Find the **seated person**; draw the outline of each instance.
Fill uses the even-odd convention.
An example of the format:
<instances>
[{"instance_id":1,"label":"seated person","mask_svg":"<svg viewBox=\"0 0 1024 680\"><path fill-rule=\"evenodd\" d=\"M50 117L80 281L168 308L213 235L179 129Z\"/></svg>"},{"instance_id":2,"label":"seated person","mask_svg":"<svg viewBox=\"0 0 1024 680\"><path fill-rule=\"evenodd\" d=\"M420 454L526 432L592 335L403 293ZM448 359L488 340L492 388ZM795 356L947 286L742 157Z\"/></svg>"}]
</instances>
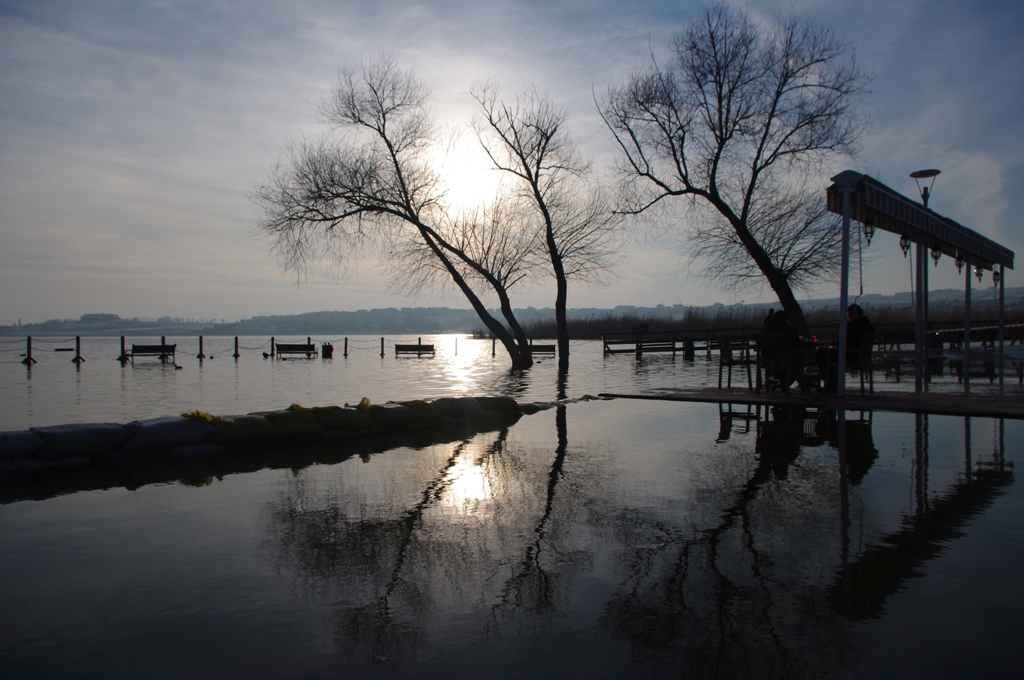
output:
<instances>
[{"instance_id":1,"label":"seated person","mask_svg":"<svg viewBox=\"0 0 1024 680\"><path fill-rule=\"evenodd\" d=\"M788 347L792 358L785 365L773 366L772 376L782 388L787 389L798 377L795 370L789 370L791 366L796 366L792 353L800 347L800 340L798 332L790 324L788 320L788 314L784 309L774 313L770 321L766 318L766 322L762 329L762 333L771 333L784 334L789 337Z\"/></svg>"},{"instance_id":2,"label":"seated person","mask_svg":"<svg viewBox=\"0 0 1024 680\"><path fill-rule=\"evenodd\" d=\"M848 370L859 362L859 351L866 335L875 332L875 328L865 315L862 308L856 304L852 304L847 309L847 327L846 332L847 342L846 365ZM824 375L830 358L834 365L838 363L838 350L834 348L826 349L818 349L816 360L820 373ZM826 391L832 392L836 391L837 381L836 369L832 369L826 377Z\"/></svg>"}]
</instances>

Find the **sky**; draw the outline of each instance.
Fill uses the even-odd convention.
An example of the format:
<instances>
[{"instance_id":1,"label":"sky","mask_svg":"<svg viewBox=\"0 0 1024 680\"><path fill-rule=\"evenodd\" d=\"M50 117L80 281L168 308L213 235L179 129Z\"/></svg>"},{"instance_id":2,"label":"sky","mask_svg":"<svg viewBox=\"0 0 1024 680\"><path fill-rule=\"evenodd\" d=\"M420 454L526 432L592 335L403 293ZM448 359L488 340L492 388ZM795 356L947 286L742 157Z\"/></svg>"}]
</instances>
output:
<instances>
[{"instance_id":1,"label":"sky","mask_svg":"<svg viewBox=\"0 0 1024 680\"><path fill-rule=\"evenodd\" d=\"M469 307L457 294L398 295L373 259L362 260L346 277L302 282L280 268L256 232L252 191L292 142L326 133L316 107L337 79L340 70L387 51L427 82L436 119L444 129L464 129L477 112L467 92L475 82L492 78L509 96L533 86L569 108L573 136L599 169L613 166L616 151L593 102L654 54L663 56L674 34L707 7L706 2L512 0L439 2L295 0L280 3L233 1L0 0L0 325L98 313L147 318L237 319L260 315L410 306ZM1022 254L1024 182L1024 4L1016 1L862 0L856 3L802 0L731 2L764 19L790 14L831 26L846 37L871 82L863 105L869 120L858 154L822 169L821 191L831 175L849 168L871 175L908 196L917 196L911 170L940 168L929 207ZM769 302L771 291L722 292L666 242L637 229L613 286L571 289L569 307ZM910 290L911 273L893 234L878 234L863 264L863 292L886 294ZM514 306L553 307L554 283L543 280L514 294ZM964 287L948 257L931 270L931 288ZM459 177L491 177L467 150ZM823 284L803 297L836 297L838 286ZM1007 286L1023 285L1019 273L1007 272Z\"/></svg>"}]
</instances>

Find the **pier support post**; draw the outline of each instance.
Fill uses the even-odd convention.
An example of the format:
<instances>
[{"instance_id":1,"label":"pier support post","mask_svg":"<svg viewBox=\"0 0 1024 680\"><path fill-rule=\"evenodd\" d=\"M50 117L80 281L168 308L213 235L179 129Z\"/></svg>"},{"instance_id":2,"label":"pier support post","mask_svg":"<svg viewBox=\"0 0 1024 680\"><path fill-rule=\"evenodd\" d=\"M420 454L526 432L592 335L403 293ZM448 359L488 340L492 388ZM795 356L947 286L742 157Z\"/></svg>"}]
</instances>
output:
<instances>
[{"instance_id":1,"label":"pier support post","mask_svg":"<svg viewBox=\"0 0 1024 680\"><path fill-rule=\"evenodd\" d=\"M496 357L496 338L492 336L492 357Z\"/></svg>"},{"instance_id":2,"label":"pier support post","mask_svg":"<svg viewBox=\"0 0 1024 680\"><path fill-rule=\"evenodd\" d=\"M122 366L123 366L130 360L126 352L125 336L120 336L120 354L117 360L121 362Z\"/></svg>"},{"instance_id":3,"label":"pier support post","mask_svg":"<svg viewBox=\"0 0 1024 680\"><path fill-rule=\"evenodd\" d=\"M348 356L348 338L347 335L344 339L344 346L343 355L346 359Z\"/></svg>"},{"instance_id":4,"label":"pier support post","mask_svg":"<svg viewBox=\"0 0 1024 680\"><path fill-rule=\"evenodd\" d=\"M234 336L234 352L233 356L236 360L240 357L239 348L239 341L238 336Z\"/></svg>"},{"instance_id":5,"label":"pier support post","mask_svg":"<svg viewBox=\"0 0 1024 680\"><path fill-rule=\"evenodd\" d=\"M380 355L382 358L385 356L384 349L384 337L380 337Z\"/></svg>"},{"instance_id":6,"label":"pier support post","mask_svg":"<svg viewBox=\"0 0 1024 680\"><path fill-rule=\"evenodd\" d=\"M201 362L205 357L203 347L203 336L200 335L198 339L199 345L199 352L197 357Z\"/></svg>"},{"instance_id":7,"label":"pier support post","mask_svg":"<svg viewBox=\"0 0 1024 680\"><path fill-rule=\"evenodd\" d=\"M160 340L160 344L163 348L166 344L166 336L161 336ZM166 363L166 358L168 357L164 354L161 354L160 359L161 363Z\"/></svg>"},{"instance_id":8,"label":"pier support post","mask_svg":"<svg viewBox=\"0 0 1024 680\"><path fill-rule=\"evenodd\" d=\"M77 365L79 365L85 361L81 356L80 347L81 343L80 340L80 336L76 336L75 341L75 356L71 361Z\"/></svg>"},{"instance_id":9,"label":"pier support post","mask_svg":"<svg viewBox=\"0 0 1024 680\"><path fill-rule=\"evenodd\" d=\"M270 356L273 357L275 356L275 339L272 335L270 342Z\"/></svg>"},{"instance_id":10,"label":"pier support post","mask_svg":"<svg viewBox=\"0 0 1024 680\"><path fill-rule=\"evenodd\" d=\"M965 269L965 296L964 307L965 313L963 347L963 377L964 393L970 392L970 341L971 319L971 288L972 264L968 259Z\"/></svg>"},{"instance_id":11,"label":"pier support post","mask_svg":"<svg viewBox=\"0 0 1024 680\"><path fill-rule=\"evenodd\" d=\"M27 336L26 353L26 357L21 363L29 367L38 362L32 357L32 340L31 336Z\"/></svg>"}]
</instances>

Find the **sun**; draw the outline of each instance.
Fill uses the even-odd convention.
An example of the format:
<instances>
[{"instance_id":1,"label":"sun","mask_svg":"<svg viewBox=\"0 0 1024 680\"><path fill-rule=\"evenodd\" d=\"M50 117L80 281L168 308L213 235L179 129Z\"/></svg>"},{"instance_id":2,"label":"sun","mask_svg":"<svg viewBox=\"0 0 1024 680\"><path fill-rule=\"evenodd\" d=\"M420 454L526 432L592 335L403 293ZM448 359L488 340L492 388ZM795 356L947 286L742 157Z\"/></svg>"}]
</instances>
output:
<instances>
[{"instance_id":1,"label":"sun","mask_svg":"<svg viewBox=\"0 0 1024 680\"><path fill-rule=\"evenodd\" d=\"M501 188L504 173L494 167L491 161L474 136L465 135L451 141L437 152L434 164L440 178L440 188L444 193L443 203L458 213L471 210L492 203Z\"/></svg>"}]
</instances>

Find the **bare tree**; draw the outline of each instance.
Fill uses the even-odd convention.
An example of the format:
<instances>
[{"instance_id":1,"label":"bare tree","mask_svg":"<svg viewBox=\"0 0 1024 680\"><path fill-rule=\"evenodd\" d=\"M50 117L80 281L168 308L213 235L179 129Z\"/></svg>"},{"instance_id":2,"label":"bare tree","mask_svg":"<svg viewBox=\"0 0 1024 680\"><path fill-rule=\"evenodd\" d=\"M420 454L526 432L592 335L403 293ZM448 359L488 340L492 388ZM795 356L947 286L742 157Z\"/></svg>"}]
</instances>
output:
<instances>
[{"instance_id":1,"label":"bare tree","mask_svg":"<svg viewBox=\"0 0 1024 680\"><path fill-rule=\"evenodd\" d=\"M396 286L415 290L418 285L445 280L463 293L490 332L501 341L511 357L513 369L532 365L528 341L513 312L508 289L524 278L532 246L508 233L502 205L456 218L446 212L438 178L427 159L435 129L425 106L428 90L411 71L400 69L392 57L382 56L342 75L320 110L329 126L343 133L340 139L309 140L292 148L287 164L276 167L268 181L256 187L254 199L259 207L258 226L285 269L304 277L325 263L343 268L360 249L375 250L392 269ZM478 294L484 290L497 296L506 326L488 312Z\"/></svg>"},{"instance_id":2,"label":"bare tree","mask_svg":"<svg viewBox=\"0 0 1024 680\"><path fill-rule=\"evenodd\" d=\"M620 217L614 212L604 191L593 182L590 162L580 152L567 131L567 111L533 89L527 90L510 104L498 99L499 88L491 82L474 87L472 94L482 108L484 119L479 128L481 142L493 165L513 177L514 194L526 204L523 218L534 224L540 246L556 282L556 331L560 366L568 366L569 340L566 317L569 281L598 283L612 276L618 253Z\"/></svg>"},{"instance_id":3,"label":"bare tree","mask_svg":"<svg viewBox=\"0 0 1024 680\"><path fill-rule=\"evenodd\" d=\"M841 220L827 210L824 196L818 192L781 190L777 192L760 192L753 204L748 222L750 232L791 288L806 289L833 275L841 259ZM701 262L708 276L714 276L718 286L736 291L748 290L757 286L764 280L764 276L729 222L712 209L705 220L698 220L691 229L686 248L693 258Z\"/></svg>"},{"instance_id":4,"label":"bare tree","mask_svg":"<svg viewBox=\"0 0 1024 680\"><path fill-rule=\"evenodd\" d=\"M802 194L801 179L835 156L852 152L864 123L855 106L866 84L846 43L828 28L797 20L779 21L769 27L756 25L749 16L719 5L685 28L673 43L668 65L654 63L632 74L621 87L613 88L599 108L621 149L627 199L624 213L640 214L670 197L688 196L695 205L709 206L733 233L726 238L718 228L696 232L703 239L698 252L726 257L719 262L737 263L728 253L740 246L769 284L797 327L806 330L803 314L793 292L793 285L806 285L826 270L820 260L834 234L827 226L806 231L794 250L784 246L790 229L807 228L808 222L786 217L791 208L790 197ZM775 202L770 193L782 190L788 198Z\"/></svg>"}]
</instances>

